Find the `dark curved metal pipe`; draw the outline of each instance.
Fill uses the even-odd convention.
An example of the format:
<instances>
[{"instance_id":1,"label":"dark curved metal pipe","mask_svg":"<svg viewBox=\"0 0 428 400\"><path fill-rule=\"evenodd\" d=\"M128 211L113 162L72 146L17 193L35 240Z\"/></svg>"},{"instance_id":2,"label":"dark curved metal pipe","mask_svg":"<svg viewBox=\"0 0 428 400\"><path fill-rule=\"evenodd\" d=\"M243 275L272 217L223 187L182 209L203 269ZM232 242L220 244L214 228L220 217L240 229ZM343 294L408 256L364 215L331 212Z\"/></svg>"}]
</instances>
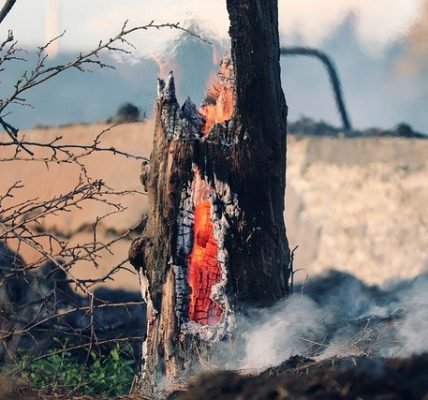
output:
<instances>
[{"instance_id":1,"label":"dark curved metal pipe","mask_svg":"<svg viewBox=\"0 0 428 400\"><path fill-rule=\"evenodd\" d=\"M6 0L3 6L0 11L0 23L1 23L10 11L14 5L16 1L17 0Z\"/></svg>"},{"instance_id":2,"label":"dark curved metal pipe","mask_svg":"<svg viewBox=\"0 0 428 400\"><path fill-rule=\"evenodd\" d=\"M325 66L329 75L335 97L337 106L342 120L344 130L352 130L352 125L345 106L341 84L335 65L329 56L325 53L316 49L304 47L281 47L280 52L281 56L307 56L319 59Z\"/></svg>"}]
</instances>

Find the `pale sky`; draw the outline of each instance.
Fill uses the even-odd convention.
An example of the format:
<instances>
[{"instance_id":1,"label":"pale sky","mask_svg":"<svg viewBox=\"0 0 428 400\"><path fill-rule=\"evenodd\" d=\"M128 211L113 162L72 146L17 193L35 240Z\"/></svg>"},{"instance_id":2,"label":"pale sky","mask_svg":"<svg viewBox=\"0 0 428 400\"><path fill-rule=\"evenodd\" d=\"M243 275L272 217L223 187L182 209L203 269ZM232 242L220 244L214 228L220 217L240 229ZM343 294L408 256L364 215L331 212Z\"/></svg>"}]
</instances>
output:
<instances>
[{"instance_id":1,"label":"pale sky","mask_svg":"<svg viewBox=\"0 0 428 400\"><path fill-rule=\"evenodd\" d=\"M67 30L65 37L58 43L60 50L82 50L94 47L100 39L107 38L118 32L124 20L129 19L129 25L142 25L152 20L159 22L179 22L185 24L189 19L196 18L202 22L204 26L221 38L227 38L228 20L225 0L63 0L18 0L10 15L5 19L0 29L0 37L6 35L7 29L12 29L22 46L35 46L40 45L63 30ZM359 37L369 51L375 52L404 33L417 15L422 0L279 0L280 10L280 32L285 35L297 33L310 45L318 45L351 11L357 15L357 29ZM141 55L160 51L174 33L167 31L162 32L142 33L132 39L137 48L137 54Z\"/></svg>"}]
</instances>

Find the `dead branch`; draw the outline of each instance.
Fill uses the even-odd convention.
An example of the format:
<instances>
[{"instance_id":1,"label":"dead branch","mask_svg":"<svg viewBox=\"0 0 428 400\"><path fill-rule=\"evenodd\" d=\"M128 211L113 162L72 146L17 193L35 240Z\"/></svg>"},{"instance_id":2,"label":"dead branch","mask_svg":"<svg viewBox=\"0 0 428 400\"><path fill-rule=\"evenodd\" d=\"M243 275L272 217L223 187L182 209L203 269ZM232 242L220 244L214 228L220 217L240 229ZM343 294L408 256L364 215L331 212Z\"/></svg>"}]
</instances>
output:
<instances>
[{"instance_id":1,"label":"dead branch","mask_svg":"<svg viewBox=\"0 0 428 400\"><path fill-rule=\"evenodd\" d=\"M0 158L0 162L21 161L36 161L46 163L73 163L89 156L96 152L104 152L133 159L144 161L149 161L146 157L125 152L115 147L103 147L101 144L105 134L109 132L114 128L122 124L118 123L110 126L102 130L94 139L92 143L88 144L83 144L61 143L63 137L59 136L49 142L39 141L28 141L24 138L20 140L16 139L9 141L0 141L0 147L8 148L12 146L17 148L13 156ZM48 150L51 153L47 156L41 157L35 157L35 153L36 149ZM27 149L27 153L32 157L24 156L20 156L22 147ZM32 150L28 153L28 149Z\"/></svg>"},{"instance_id":2,"label":"dead branch","mask_svg":"<svg viewBox=\"0 0 428 400\"><path fill-rule=\"evenodd\" d=\"M131 53L130 48L135 48L128 39L129 35L136 32L157 29L157 30L166 28L180 30L198 38L204 42L211 43L186 28L181 27L179 23L172 23L156 24L153 20L148 24L131 28L127 28L127 21L125 21L119 33L105 41L100 41L97 47L85 53L81 53L73 60L67 63L51 66L47 65L48 56L46 52L47 47L53 42L61 38L65 32L54 38L44 45L38 48L36 55L36 60L32 70L26 70L15 84L10 94L5 98L0 101L0 124L15 144L32 156L33 152L17 141L18 129L7 122L4 113L7 107L12 104L21 105L29 105L24 97L25 93L35 87L40 85L53 78L65 71L75 69L81 72L91 71L91 67L95 66L101 68L114 68L114 67L102 61L100 57L102 52L106 51L121 52L127 54ZM11 42L13 43L6 49L6 59L10 60L13 55L16 51L16 44L13 40L13 36L10 31L4 45ZM23 57L19 60L27 61ZM0 46L1 51L4 46Z\"/></svg>"},{"instance_id":3,"label":"dead branch","mask_svg":"<svg viewBox=\"0 0 428 400\"><path fill-rule=\"evenodd\" d=\"M30 362L62 352L84 349L89 353L93 349L100 351L101 346L121 342L142 342L141 330L133 337L131 331L139 328L135 326L135 316L131 327L122 320L111 322L102 319L98 314L110 308L131 316L130 308L145 305L140 301L110 303L96 296L98 285L115 279L117 272L124 271L136 275L127 266L128 259L124 257L121 261L109 266L109 270L96 278L86 279L79 278L71 269L84 263L95 270L100 269L103 253L113 254L113 246L120 241L129 241L142 224L126 229L107 231L105 220L115 214L119 214L127 210L122 201L127 197L144 194L136 190L117 190L106 185L102 180L90 177L86 170L85 159L98 152L149 162L139 154L131 154L118 148L103 146L103 139L118 123L103 130L88 144L76 144L66 142L61 135L52 140L29 140L19 134L19 130L7 121L8 109L11 105L30 106L25 97L28 91L72 68L84 72L94 67L113 68L101 59L102 53L111 51L129 53L133 46L128 40L129 35L134 32L168 28L179 30L208 42L196 34L178 24L157 24L153 21L146 25L127 29L126 21L118 34L105 41L100 41L95 49L79 55L68 63L53 66L49 65L46 50L50 44L64 35L58 36L37 50L34 65L22 74L20 78L12 87L8 96L0 100L0 123L8 137L0 139L0 147L5 150L12 150L0 157L0 162L24 161L60 164L72 164L80 167L80 177L71 190L48 199L29 198L15 202L15 198L26 182L16 181L0 193L0 343L0 358L14 357L25 341L31 340L34 345L24 351L39 350L39 343L57 337L71 337L70 345L56 352L46 351L33 357ZM99 216L70 232L62 232L55 228L47 228L46 220L82 209L88 202L100 205ZM24 52L19 49L11 31L0 45L0 72L13 62L27 62ZM35 261L26 264L18 254L25 245L36 252ZM83 239L76 243L74 236L82 232L90 233L89 239ZM8 247L10 243L18 253L12 252ZM144 318L144 313L140 311L139 316Z\"/></svg>"}]
</instances>

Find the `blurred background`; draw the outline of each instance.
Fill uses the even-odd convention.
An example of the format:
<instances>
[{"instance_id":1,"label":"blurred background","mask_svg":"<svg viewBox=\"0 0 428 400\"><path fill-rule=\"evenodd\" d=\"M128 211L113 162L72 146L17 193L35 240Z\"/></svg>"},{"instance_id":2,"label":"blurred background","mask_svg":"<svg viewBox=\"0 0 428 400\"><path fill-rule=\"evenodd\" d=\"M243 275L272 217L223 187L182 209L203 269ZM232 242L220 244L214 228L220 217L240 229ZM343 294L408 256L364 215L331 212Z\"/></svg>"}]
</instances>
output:
<instances>
[{"instance_id":1,"label":"blurred background","mask_svg":"<svg viewBox=\"0 0 428 400\"><path fill-rule=\"evenodd\" d=\"M148 203L140 175L149 168L141 160L150 158L155 128L154 114L158 77L164 78L173 69L179 104L189 96L199 105L229 44L226 0L18 0L0 27L0 99L7 99L24 72L34 69L38 48L48 43L46 65L65 64L120 33L126 20L129 27L178 22L201 37L173 29L140 31L126 38L135 45L131 53L105 52L100 59L115 68L94 68L86 74L72 68L25 93L27 106L9 106L0 116L20 130L18 138L27 143L22 148L0 131L0 365L10 355L44 354L60 346L51 362L43 356L24 363L31 368L39 361L41 378L31 373L43 386L50 383L73 394L105 383L110 396L124 377L117 356L120 343L133 343L132 351L124 356L130 385L134 378L133 358L140 359L142 333L145 328L145 304L141 304L140 279L128 259L132 239L139 237L147 221ZM349 115L355 129L344 132L325 67L316 59L304 57L281 57L282 83L289 109L287 144L287 182L284 213L290 249L294 249L294 292L306 295L291 298L266 311L246 313L244 359L233 346L233 369L266 367L280 363L293 354L323 357L356 355L407 356L428 350L428 0L279 0L280 46L312 47L328 54L337 66ZM319 384L306 375L303 387L313 393L314 387L336 388L345 398L352 385L334 379L329 361L325 384ZM4 63L5 48L1 45L11 29L24 58ZM427 355L403 381L403 394L423 381ZM396 371L383 384L389 392L404 364L390 364ZM371 363L351 361L363 371L381 367L378 357ZM70 359L58 355L68 348L77 350L72 357L80 368L69 368ZM77 379L76 390L60 376ZM100 362L93 353L110 355ZM84 368L90 358L94 370ZM64 145L65 153L52 148ZM89 352L79 352L88 343Z\"/></svg>"},{"instance_id":2,"label":"blurred background","mask_svg":"<svg viewBox=\"0 0 428 400\"><path fill-rule=\"evenodd\" d=\"M0 37L6 37L7 29L12 29L21 47L31 51L65 31L65 35L49 47L50 60L55 63L63 63L78 53L95 47L101 39L108 39L117 33L125 20L129 20L129 26L143 25L152 20L159 22L178 22L189 27L211 41L211 45L174 30L138 33L131 39L136 48L132 55L126 56L111 55L115 70L96 70L91 74L81 74L77 71L72 71L34 90L28 99L35 108L10 115L10 120L20 128L28 129L37 125L54 125L72 123L90 123L107 120L123 102L132 102L150 117L153 112L157 77L173 69L177 77L179 101L190 95L197 104L201 101L208 79L215 70L219 57L228 45L228 19L225 1L213 0L157 1L115 0L19 0L13 10L1 26ZM371 127L390 128L401 122L406 122L419 132L428 133L428 116L426 109L428 98L428 0L379 0L373 2L354 0L280 0L280 33L282 46L310 46L324 50L332 57L338 68L342 81L346 101L354 127L361 129ZM325 69L318 61L302 58L281 58L283 81L289 108L291 122L304 115L336 125L340 124ZM7 94L13 82L31 63L18 63L2 72L1 97Z\"/></svg>"},{"instance_id":3,"label":"blurred background","mask_svg":"<svg viewBox=\"0 0 428 400\"><path fill-rule=\"evenodd\" d=\"M140 110L140 122L118 126L104 135L103 145L146 157L150 155L154 125L152 118L156 93L156 78L174 70L179 103L189 95L196 104L200 103L221 56L228 47L228 17L225 0L185 1L90 0L18 0L15 7L0 26L0 37L7 37L7 29L12 29L21 47L28 51L29 62L17 61L1 72L0 99L7 95L24 70L32 68L32 57L37 48L66 31L64 35L48 47L49 63L65 63L81 52L88 51L119 32L128 18L130 27L150 23L179 22L213 43L207 43L180 31L169 29L141 32L130 38L135 47L132 54L113 53L103 56L115 69L93 69L92 74L71 70L29 91L27 100L34 108L11 109L8 120L23 131L27 139L50 141L60 136L68 143L90 143L106 127L105 122L114 122L118 107L129 102ZM348 272L367 282L381 284L387 280L410 278L425 272L428 265L428 187L426 178L428 171L428 140L412 138L371 137L341 138L323 137L319 132L305 137L298 125L289 124L287 168L286 221L291 248L299 245L295 260L300 280L334 267ZM378 0L374 2L355 0L279 0L281 46L309 46L323 50L334 60L341 78L346 103L354 127L358 129L373 127L390 129L404 122L420 133L428 134L428 0ZM281 57L282 81L289 108L289 121L294 122L304 116L337 126L341 125L325 68L319 61L304 57ZM4 190L18 180L25 184L12 201L18 202L33 197L48 199L72 189L81 171L74 165L53 165L48 169L41 163L17 163L3 163L0 189ZM92 177L102 178L110 187L122 190L141 190L139 161L102 153L85 158L85 166ZM93 222L102 210L95 204L88 203L82 210L45 219L45 228L68 234L79 231L71 240L76 243L90 239L92 234L78 229ZM147 197L141 194L120 199L128 210L105 220L105 241L115 232L128 229L138 223L147 207ZM115 244L114 252L102 255L102 275L126 258L130 243L123 241ZM137 277L123 272L113 284L137 288ZM24 247L19 250L27 262L35 261L37 253ZM92 277L94 271L83 263L79 263L79 276Z\"/></svg>"}]
</instances>

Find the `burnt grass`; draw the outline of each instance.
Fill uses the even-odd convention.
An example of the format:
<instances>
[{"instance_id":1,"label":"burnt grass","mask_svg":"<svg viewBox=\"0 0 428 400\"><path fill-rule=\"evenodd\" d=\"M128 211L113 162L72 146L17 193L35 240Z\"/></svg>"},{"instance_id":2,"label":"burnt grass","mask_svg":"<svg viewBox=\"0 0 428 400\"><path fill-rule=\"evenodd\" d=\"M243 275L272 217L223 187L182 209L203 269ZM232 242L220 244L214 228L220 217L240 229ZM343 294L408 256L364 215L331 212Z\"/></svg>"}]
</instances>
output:
<instances>
[{"instance_id":1,"label":"burnt grass","mask_svg":"<svg viewBox=\"0 0 428 400\"><path fill-rule=\"evenodd\" d=\"M428 399L428 354L424 354L405 359L386 359L364 356L326 359L318 362L312 359L296 356L276 367L268 369L257 375L248 375L237 372L219 371L201 375L192 382L186 391L172 393L167 400L172 400L251 399L383 399Z\"/></svg>"}]
</instances>

